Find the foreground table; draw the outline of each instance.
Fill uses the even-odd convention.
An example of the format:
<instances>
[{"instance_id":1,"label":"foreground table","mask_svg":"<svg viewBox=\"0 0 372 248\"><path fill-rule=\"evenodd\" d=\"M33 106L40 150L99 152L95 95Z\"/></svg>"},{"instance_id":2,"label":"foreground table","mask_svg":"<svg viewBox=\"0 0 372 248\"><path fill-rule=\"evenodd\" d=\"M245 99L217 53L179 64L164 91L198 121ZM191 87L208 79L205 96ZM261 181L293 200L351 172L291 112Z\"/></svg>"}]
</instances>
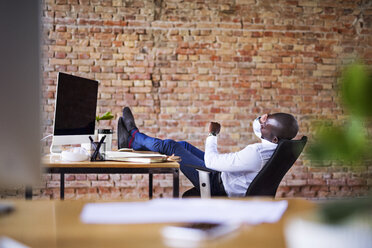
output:
<instances>
[{"instance_id":1,"label":"foreground table","mask_svg":"<svg viewBox=\"0 0 372 248\"><path fill-rule=\"evenodd\" d=\"M121 224L116 225L86 224L81 223L79 219L82 208L86 202L80 201L24 201L20 200L14 202L15 206L15 212L0 217L0 236L5 235L25 244L31 247L46 247L51 248L55 247L62 248L67 247L71 248L78 247L149 247L153 248L162 247L166 247L160 232L166 224L133 224L129 225ZM221 238L207 243L203 243L202 247L253 247L257 248L264 247L285 247L285 243L283 233L284 222L288 217L301 211L314 209L314 204L304 200L296 199L291 199L287 210L282 218L279 222L272 224L263 224L256 226L244 226L235 234L225 238Z\"/></svg>"},{"instance_id":2,"label":"foreground table","mask_svg":"<svg viewBox=\"0 0 372 248\"><path fill-rule=\"evenodd\" d=\"M43 169L45 173L56 173L60 174L60 198L64 200L65 174L91 174L89 173L99 174L149 174L149 197L151 200L153 193L153 174L173 174L173 197L178 198L179 196L179 164L176 162L150 163L136 163L128 162L106 161L98 161L92 162L88 161L80 162L69 162L61 161L60 156L56 156L54 157L49 155L42 158ZM29 187L26 191L26 198L28 199L32 198L32 192Z\"/></svg>"}]
</instances>

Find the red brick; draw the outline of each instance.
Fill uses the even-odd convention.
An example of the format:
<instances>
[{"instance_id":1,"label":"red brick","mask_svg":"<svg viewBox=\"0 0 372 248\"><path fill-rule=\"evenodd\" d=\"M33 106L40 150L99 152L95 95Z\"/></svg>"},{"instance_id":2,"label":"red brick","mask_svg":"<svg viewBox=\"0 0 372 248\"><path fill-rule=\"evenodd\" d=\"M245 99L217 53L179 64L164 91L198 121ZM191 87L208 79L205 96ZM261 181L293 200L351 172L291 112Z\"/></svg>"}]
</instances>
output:
<instances>
[{"instance_id":1,"label":"red brick","mask_svg":"<svg viewBox=\"0 0 372 248\"><path fill-rule=\"evenodd\" d=\"M79 181L83 181L87 180L87 175L83 174L77 174L74 176L77 178L75 179Z\"/></svg>"},{"instance_id":2,"label":"red brick","mask_svg":"<svg viewBox=\"0 0 372 248\"><path fill-rule=\"evenodd\" d=\"M302 186L307 184L307 180L299 179L293 179L291 180L287 180L287 181L286 185L289 186Z\"/></svg>"},{"instance_id":3,"label":"red brick","mask_svg":"<svg viewBox=\"0 0 372 248\"><path fill-rule=\"evenodd\" d=\"M74 181L75 179L75 175L67 174L69 175L65 175L65 181Z\"/></svg>"},{"instance_id":4,"label":"red brick","mask_svg":"<svg viewBox=\"0 0 372 248\"><path fill-rule=\"evenodd\" d=\"M348 178L347 181L347 185L352 186L358 186L367 185L367 180L362 178Z\"/></svg>"},{"instance_id":5,"label":"red brick","mask_svg":"<svg viewBox=\"0 0 372 248\"><path fill-rule=\"evenodd\" d=\"M62 59L66 58L66 53L64 52L56 52L54 57L58 59Z\"/></svg>"},{"instance_id":6,"label":"red brick","mask_svg":"<svg viewBox=\"0 0 372 248\"><path fill-rule=\"evenodd\" d=\"M91 184L92 187L113 187L114 185L114 183L113 182L105 181L92 181Z\"/></svg>"},{"instance_id":7,"label":"red brick","mask_svg":"<svg viewBox=\"0 0 372 248\"><path fill-rule=\"evenodd\" d=\"M326 183L326 181L322 179L308 179L308 185L325 185Z\"/></svg>"},{"instance_id":8,"label":"red brick","mask_svg":"<svg viewBox=\"0 0 372 248\"><path fill-rule=\"evenodd\" d=\"M66 181L65 183L65 187L68 188L76 188L89 187L91 186L91 182L87 181Z\"/></svg>"},{"instance_id":9,"label":"red brick","mask_svg":"<svg viewBox=\"0 0 372 248\"><path fill-rule=\"evenodd\" d=\"M346 180L345 178L341 178L339 179L328 179L327 182L328 185L338 186L342 186L346 185Z\"/></svg>"},{"instance_id":10,"label":"red brick","mask_svg":"<svg viewBox=\"0 0 372 248\"><path fill-rule=\"evenodd\" d=\"M90 55L85 53L81 54L79 54L79 59L89 59L90 57Z\"/></svg>"}]
</instances>

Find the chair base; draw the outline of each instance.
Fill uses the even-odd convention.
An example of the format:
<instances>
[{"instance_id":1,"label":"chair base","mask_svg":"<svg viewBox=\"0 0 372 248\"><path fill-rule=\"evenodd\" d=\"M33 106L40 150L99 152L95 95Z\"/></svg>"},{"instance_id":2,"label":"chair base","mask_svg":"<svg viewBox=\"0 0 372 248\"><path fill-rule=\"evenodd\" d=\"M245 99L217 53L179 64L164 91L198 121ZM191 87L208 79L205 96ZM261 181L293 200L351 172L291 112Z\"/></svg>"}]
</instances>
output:
<instances>
[{"instance_id":1,"label":"chair base","mask_svg":"<svg viewBox=\"0 0 372 248\"><path fill-rule=\"evenodd\" d=\"M198 197L200 197L200 191L195 187L192 188L188 190L183 193L182 198Z\"/></svg>"}]
</instances>

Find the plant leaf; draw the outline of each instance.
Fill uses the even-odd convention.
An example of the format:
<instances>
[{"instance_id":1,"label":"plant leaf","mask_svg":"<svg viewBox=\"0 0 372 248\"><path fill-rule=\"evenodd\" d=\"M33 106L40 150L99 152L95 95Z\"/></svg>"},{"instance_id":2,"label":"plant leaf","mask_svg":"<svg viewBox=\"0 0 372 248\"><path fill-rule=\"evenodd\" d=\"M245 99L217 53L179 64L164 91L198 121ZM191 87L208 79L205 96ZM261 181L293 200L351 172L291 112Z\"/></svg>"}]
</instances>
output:
<instances>
[{"instance_id":1,"label":"plant leaf","mask_svg":"<svg viewBox=\"0 0 372 248\"><path fill-rule=\"evenodd\" d=\"M354 64L346 69L343 74L342 81L341 92L341 96L345 107L349 110L351 114L362 117L372 116L372 96L372 77L368 74L367 70L364 65L358 64Z\"/></svg>"},{"instance_id":2,"label":"plant leaf","mask_svg":"<svg viewBox=\"0 0 372 248\"><path fill-rule=\"evenodd\" d=\"M98 121L102 120L108 120L113 119L114 116L110 113L112 112L107 112L101 116L96 116L96 121L100 122Z\"/></svg>"}]
</instances>

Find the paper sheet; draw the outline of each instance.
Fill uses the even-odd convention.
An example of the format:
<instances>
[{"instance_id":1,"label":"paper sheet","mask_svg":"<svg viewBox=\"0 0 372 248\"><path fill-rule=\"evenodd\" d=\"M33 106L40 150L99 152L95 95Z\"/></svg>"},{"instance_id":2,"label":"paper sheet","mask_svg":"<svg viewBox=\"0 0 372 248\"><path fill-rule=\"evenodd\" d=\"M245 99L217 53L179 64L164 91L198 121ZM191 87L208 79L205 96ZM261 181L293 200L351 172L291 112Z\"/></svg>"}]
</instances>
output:
<instances>
[{"instance_id":1,"label":"paper sheet","mask_svg":"<svg viewBox=\"0 0 372 248\"><path fill-rule=\"evenodd\" d=\"M164 155L156 153L147 153L129 152L125 152L111 151L107 151L106 154L106 158L114 159L115 158L121 158L138 157L158 157L156 156L162 157L166 157L166 155Z\"/></svg>"},{"instance_id":2,"label":"paper sheet","mask_svg":"<svg viewBox=\"0 0 372 248\"><path fill-rule=\"evenodd\" d=\"M30 248L30 247L23 244L17 241L5 236L1 236L0 239L0 248Z\"/></svg>"},{"instance_id":3,"label":"paper sheet","mask_svg":"<svg viewBox=\"0 0 372 248\"><path fill-rule=\"evenodd\" d=\"M259 224L265 222L270 223L277 222L286 210L288 205L287 201L280 201L276 202L268 201L252 201L230 200L210 199L206 200L202 199L158 199L144 202L128 202L106 203L90 203L85 205L80 216L82 222L96 224L124 224L147 223L171 223L184 222L188 223L195 222L215 222L219 223L226 222L235 222L253 224Z\"/></svg>"}]
</instances>

